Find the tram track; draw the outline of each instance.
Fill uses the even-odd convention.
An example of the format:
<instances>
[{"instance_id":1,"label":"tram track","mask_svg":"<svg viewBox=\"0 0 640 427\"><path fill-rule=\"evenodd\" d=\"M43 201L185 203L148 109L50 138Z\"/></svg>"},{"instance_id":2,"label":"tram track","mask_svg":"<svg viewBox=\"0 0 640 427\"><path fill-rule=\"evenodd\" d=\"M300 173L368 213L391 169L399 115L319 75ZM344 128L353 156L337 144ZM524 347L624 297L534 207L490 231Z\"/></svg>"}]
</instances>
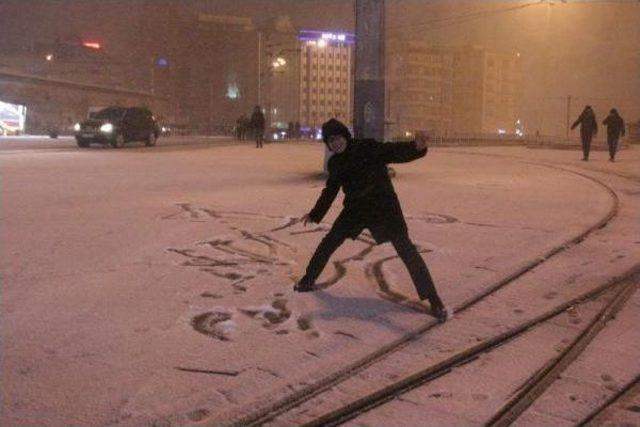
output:
<instances>
[{"instance_id":1,"label":"tram track","mask_svg":"<svg viewBox=\"0 0 640 427\"><path fill-rule=\"evenodd\" d=\"M615 296L598 314L589 325L571 344L566 350L543 369L534 374L514 397L505 404L486 425L492 427L506 427L515 421L559 376L586 348L589 344L607 324L622 308L624 304L637 289L640 278L637 268L627 279L623 279L622 287L617 291Z\"/></svg>"},{"instance_id":2,"label":"tram track","mask_svg":"<svg viewBox=\"0 0 640 427\"><path fill-rule=\"evenodd\" d=\"M481 355L495 350L561 314L567 310L599 298L608 291L615 289L615 295L598 313L591 322L563 352L541 369L537 371L521 386L519 390L494 416L486 425L494 427L510 425L553 381L584 349L604 326L620 309L631 293L635 292L640 279L640 263L622 279L607 283L585 294L564 303L547 312L465 350L437 364L416 372L334 410L300 424L305 427L334 426L340 425L401 396L406 393L450 373L453 369L474 361Z\"/></svg>"},{"instance_id":3,"label":"tram track","mask_svg":"<svg viewBox=\"0 0 640 427\"><path fill-rule=\"evenodd\" d=\"M238 416L231 415L218 420L216 424L235 426L252 426L261 425L277 420L279 416L300 406L366 369L419 338L437 325L431 321L393 342L383 346L355 362L277 400L261 405L257 403L249 413L242 413ZM470 361L480 353L508 341L535 326L584 301L591 300L617 285L618 280L612 280L588 292L559 305L543 314L520 325L453 356L440 364L429 367L389 386L390 388L374 392L373 400L386 399L391 391L395 393L400 392L407 387L414 387L416 383L424 382L446 373L447 369ZM610 201L609 209L597 221L574 236L551 248L541 255L517 267L514 271L481 292L455 306L453 311L459 314L464 312L511 283L540 266L557 255L581 243L592 233L607 226L618 214L620 207L620 199L614 190L604 182L585 173L546 163L536 163L519 159L521 162L554 169L579 176L597 185L609 195ZM304 425L331 425L332 415L325 418L321 418ZM361 401L353 407L347 405L340 410L350 413L356 407L370 405L365 401Z\"/></svg>"},{"instance_id":4,"label":"tram track","mask_svg":"<svg viewBox=\"0 0 640 427\"><path fill-rule=\"evenodd\" d=\"M616 393L602 405L597 408L592 412L578 424L578 427L594 427L603 424L607 413L613 411L617 407L622 405L622 401L627 397L632 398L640 394L640 373L637 376ZM636 411L640 410L640 408L636 406L632 407Z\"/></svg>"}]
</instances>

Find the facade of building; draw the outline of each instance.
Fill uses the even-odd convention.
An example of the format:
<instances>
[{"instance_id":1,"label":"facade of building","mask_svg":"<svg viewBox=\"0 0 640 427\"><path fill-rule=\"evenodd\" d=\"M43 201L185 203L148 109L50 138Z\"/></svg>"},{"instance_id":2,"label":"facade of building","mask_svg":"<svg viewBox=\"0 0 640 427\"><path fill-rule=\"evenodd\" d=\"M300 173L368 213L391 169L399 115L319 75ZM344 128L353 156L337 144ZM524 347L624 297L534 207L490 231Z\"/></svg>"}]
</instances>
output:
<instances>
[{"instance_id":1,"label":"facade of building","mask_svg":"<svg viewBox=\"0 0 640 427\"><path fill-rule=\"evenodd\" d=\"M189 48L176 53L173 61L176 68L175 84L181 121L192 131L200 133L220 133L231 129L240 115L249 113L258 101L258 33L250 18L243 17L211 15L202 13L191 17L190 24L184 26L181 43Z\"/></svg>"},{"instance_id":2,"label":"facade of building","mask_svg":"<svg viewBox=\"0 0 640 427\"><path fill-rule=\"evenodd\" d=\"M419 42L396 42L388 46L387 65L387 134L391 137L408 136L416 130L422 130L436 136L451 136L463 134L522 134L520 111L522 73L519 54L491 53L480 47L439 47Z\"/></svg>"},{"instance_id":3,"label":"facade of building","mask_svg":"<svg viewBox=\"0 0 640 427\"><path fill-rule=\"evenodd\" d=\"M452 112L453 60L453 54L446 49L440 48L417 42L409 42L388 46L387 65L386 100L387 134L391 136L400 137L416 130L426 130L432 133L442 134L451 129Z\"/></svg>"},{"instance_id":4,"label":"facade of building","mask_svg":"<svg viewBox=\"0 0 640 427\"><path fill-rule=\"evenodd\" d=\"M299 111L299 122L304 127L319 128L323 122L331 118L335 118L349 125L352 124L354 48L355 38L353 34L345 33L335 33L316 31L301 31L298 38L300 50Z\"/></svg>"},{"instance_id":5,"label":"facade of building","mask_svg":"<svg viewBox=\"0 0 640 427\"><path fill-rule=\"evenodd\" d=\"M512 134L518 134L522 132L521 112L522 88L522 71L519 53L499 53L489 52L480 47L471 46L453 49L453 88L452 125L454 130L461 133Z\"/></svg>"}]
</instances>

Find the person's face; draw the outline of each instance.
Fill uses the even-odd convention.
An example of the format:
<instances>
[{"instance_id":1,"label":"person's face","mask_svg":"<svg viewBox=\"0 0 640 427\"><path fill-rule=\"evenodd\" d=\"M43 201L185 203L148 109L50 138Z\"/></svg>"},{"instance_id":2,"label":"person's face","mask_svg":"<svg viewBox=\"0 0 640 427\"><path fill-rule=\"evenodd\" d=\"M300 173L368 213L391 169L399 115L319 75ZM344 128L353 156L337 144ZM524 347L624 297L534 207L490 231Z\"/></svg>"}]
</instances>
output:
<instances>
[{"instance_id":1,"label":"person's face","mask_svg":"<svg viewBox=\"0 0 640 427\"><path fill-rule=\"evenodd\" d=\"M347 146L347 141L345 137L341 135L333 135L328 138L328 146L330 150L334 152L339 154L345 151Z\"/></svg>"}]
</instances>

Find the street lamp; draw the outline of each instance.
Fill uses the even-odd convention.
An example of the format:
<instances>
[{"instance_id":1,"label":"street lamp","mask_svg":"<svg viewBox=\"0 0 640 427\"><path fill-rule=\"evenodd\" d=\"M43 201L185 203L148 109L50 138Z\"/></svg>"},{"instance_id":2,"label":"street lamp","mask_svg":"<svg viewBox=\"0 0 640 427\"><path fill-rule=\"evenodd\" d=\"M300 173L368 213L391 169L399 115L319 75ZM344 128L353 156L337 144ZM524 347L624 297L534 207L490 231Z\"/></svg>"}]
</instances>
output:
<instances>
[{"instance_id":1,"label":"street lamp","mask_svg":"<svg viewBox=\"0 0 640 427\"><path fill-rule=\"evenodd\" d=\"M169 67L169 60L164 56L160 56L152 55L150 59L151 60L150 75L150 92L155 95L156 91L157 80L156 72L156 68L164 69Z\"/></svg>"},{"instance_id":2,"label":"street lamp","mask_svg":"<svg viewBox=\"0 0 640 427\"><path fill-rule=\"evenodd\" d=\"M279 50L277 54L273 55L269 50L267 53L271 60L267 76L267 110L266 121L269 128L271 128L274 115L278 114L276 110L273 108L274 86L274 77L277 73L282 74L286 73L287 67L291 66L285 58L284 56L288 53L298 53L302 50L298 48L287 48ZM297 110L295 107L291 108L284 107L285 114L289 110ZM295 67L290 71L297 73L299 79L299 71ZM289 86L291 82L287 82L287 92L291 92ZM294 115L297 120L298 112L294 111ZM297 78L295 83L299 85L299 82ZM292 107L289 104L288 107Z\"/></svg>"},{"instance_id":3,"label":"street lamp","mask_svg":"<svg viewBox=\"0 0 640 427\"><path fill-rule=\"evenodd\" d=\"M286 65L287 61L285 59L281 57L277 57L272 63L273 68L276 69L277 69Z\"/></svg>"}]
</instances>

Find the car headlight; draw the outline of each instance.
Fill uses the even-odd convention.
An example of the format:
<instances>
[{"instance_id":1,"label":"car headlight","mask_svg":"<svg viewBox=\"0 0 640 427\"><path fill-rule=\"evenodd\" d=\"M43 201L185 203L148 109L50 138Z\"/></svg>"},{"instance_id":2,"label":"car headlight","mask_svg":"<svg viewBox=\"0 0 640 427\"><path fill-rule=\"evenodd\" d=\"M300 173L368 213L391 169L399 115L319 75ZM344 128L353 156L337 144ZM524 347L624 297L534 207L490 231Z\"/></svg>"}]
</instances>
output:
<instances>
[{"instance_id":1,"label":"car headlight","mask_svg":"<svg viewBox=\"0 0 640 427\"><path fill-rule=\"evenodd\" d=\"M73 127L74 131L78 132L79 131L81 130L81 126L80 123L76 123Z\"/></svg>"},{"instance_id":2,"label":"car headlight","mask_svg":"<svg viewBox=\"0 0 640 427\"><path fill-rule=\"evenodd\" d=\"M100 131L105 133L109 133L113 132L114 126L113 128L113 124L109 123L105 123L107 124L103 124L100 128Z\"/></svg>"}]
</instances>

